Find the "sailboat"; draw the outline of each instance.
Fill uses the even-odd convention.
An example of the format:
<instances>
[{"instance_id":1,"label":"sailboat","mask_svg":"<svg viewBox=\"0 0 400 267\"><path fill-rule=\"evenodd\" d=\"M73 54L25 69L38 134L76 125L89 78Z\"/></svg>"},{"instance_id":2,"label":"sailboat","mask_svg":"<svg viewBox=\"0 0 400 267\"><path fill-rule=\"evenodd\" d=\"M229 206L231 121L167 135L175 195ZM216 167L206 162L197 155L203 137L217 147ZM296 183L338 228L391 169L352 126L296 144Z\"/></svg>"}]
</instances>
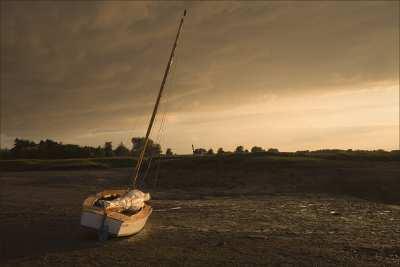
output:
<instances>
[{"instance_id":1,"label":"sailboat","mask_svg":"<svg viewBox=\"0 0 400 267\"><path fill-rule=\"evenodd\" d=\"M148 143L149 138L157 112L169 71L172 64L181 31L186 13L186 9L181 18L176 36L164 74L159 91L149 123L146 133L144 144L139 157L136 163L133 179L133 187L126 189L112 189L104 190L88 197L84 200L83 205L81 219L81 225L98 231L100 240L106 240L110 236L127 236L135 234L141 231L144 227L148 219L152 212L152 207L146 201L150 200L150 194L142 192L136 188L136 182L139 176Z\"/></svg>"}]
</instances>

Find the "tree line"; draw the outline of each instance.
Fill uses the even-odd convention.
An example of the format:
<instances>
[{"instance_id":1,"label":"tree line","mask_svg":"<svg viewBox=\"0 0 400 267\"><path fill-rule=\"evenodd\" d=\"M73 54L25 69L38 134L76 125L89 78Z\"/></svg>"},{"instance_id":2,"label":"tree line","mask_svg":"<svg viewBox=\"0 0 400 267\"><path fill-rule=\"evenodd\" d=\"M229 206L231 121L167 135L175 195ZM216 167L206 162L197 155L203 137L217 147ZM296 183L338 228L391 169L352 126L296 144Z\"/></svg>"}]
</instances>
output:
<instances>
[{"instance_id":1,"label":"tree line","mask_svg":"<svg viewBox=\"0 0 400 267\"><path fill-rule=\"evenodd\" d=\"M279 150L275 148L271 148L267 149L267 150L259 146L253 146L250 150L246 149L242 146L237 146L234 152L228 151L224 151L224 150L221 146L215 153L212 148L208 149L209 150L202 148L194 148L192 144L193 155L212 155L216 154L219 155L235 153L237 154L254 153L267 152L271 154L275 153L279 155Z\"/></svg>"},{"instance_id":2,"label":"tree line","mask_svg":"<svg viewBox=\"0 0 400 267\"><path fill-rule=\"evenodd\" d=\"M112 142L105 142L103 146L92 147L90 146L82 146L71 144L65 144L48 139L37 142L25 139L15 139L12 149L0 149L0 159L56 159L79 158L123 157L138 157L144 147L145 137L133 137L131 140L132 144L131 148L126 147L122 142L114 148ZM249 150L240 145L233 151L225 151L222 147L218 148L216 152L211 148L207 149L203 148L195 148L192 144L192 151L194 156L199 156L241 154L261 154L287 156L315 157L335 159L362 158L400 159L400 150L385 151L380 149L371 151L365 150L355 150L349 149L345 150L337 149L324 149L312 151L307 150L292 152L281 152L275 148L265 149L259 146L254 146ZM170 148L167 148L164 154L159 144L149 138L145 155L147 157L156 157L163 155L170 157L175 155Z\"/></svg>"},{"instance_id":3,"label":"tree line","mask_svg":"<svg viewBox=\"0 0 400 267\"><path fill-rule=\"evenodd\" d=\"M257 154L258 155L283 156L284 157L307 157L329 159L340 159L345 160L352 159L356 159L391 160L400 160L400 150L396 150L386 151L382 149L371 150L349 149L321 149L312 151L308 150L305 150L293 152L280 152L278 149L274 148L265 149L259 146L255 146L251 147L250 151L242 146L237 146L234 151L226 151L225 152L223 148L219 148L215 154L212 148L208 149L200 148L195 148L192 146L194 156L224 155L247 155L245 154L253 155Z\"/></svg>"},{"instance_id":4,"label":"tree line","mask_svg":"<svg viewBox=\"0 0 400 267\"><path fill-rule=\"evenodd\" d=\"M89 146L81 146L73 144L65 144L50 139L42 140L37 143L31 140L15 138L13 147L10 149L0 149L0 159L55 159L78 158L114 157L115 156L119 157L138 156L143 148L145 139L144 137L134 137L132 140L132 148L127 148L122 142L115 148L113 148L112 142L105 142L104 146L93 147ZM155 143L153 140L149 139L145 155L148 156L159 156L162 152L160 144ZM167 149L167 153L172 153L171 149Z\"/></svg>"}]
</instances>

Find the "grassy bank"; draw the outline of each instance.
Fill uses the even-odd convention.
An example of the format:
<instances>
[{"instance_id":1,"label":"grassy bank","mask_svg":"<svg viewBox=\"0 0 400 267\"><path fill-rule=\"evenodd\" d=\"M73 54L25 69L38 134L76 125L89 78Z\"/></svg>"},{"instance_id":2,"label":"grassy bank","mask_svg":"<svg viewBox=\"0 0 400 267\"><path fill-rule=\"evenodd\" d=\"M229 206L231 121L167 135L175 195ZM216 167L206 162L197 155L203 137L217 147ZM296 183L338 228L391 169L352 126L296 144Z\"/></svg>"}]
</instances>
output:
<instances>
[{"instance_id":1,"label":"grassy bank","mask_svg":"<svg viewBox=\"0 0 400 267\"><path fill-rule=\"evenodd\" d=\"M32 159L3 160L0 161L0 171L32 171L55 170L67 170L94 169L104 169L113 168L132 167L136 160L132 158L118 158L99 158L77 159L60 159L54 160Z\"/></svg>"},{"instance_id":2,"label":"grassy bank","mask_svg":"<svg viewBox=\"0 0 400 267\"><path fill-rule=\"evenodd\" d=\"M143 172L139 180L141 187L153 188L194 189L203 187L228 189L239 188L256 188L258 192L276 191L285 192L318 192L350 195L389 202L400 202L400 165L398 160L381 158L375 159L366 158L362 159L329 159L321 157L282 155L270 155L262 154L252 154L217 156L183 156L168 158L152 159L149 169L149 160L143 164ZM92 159L51 160L20 160L0 161L0 171L16 171L87 170L91 169L108 170L127 167L132 168L135 164L135 158L94 158Z\"/></svg>"},{"instance_id":3,"label":"grassy bank","mask_svg":"<svg viewBox=\"0 0 400 267\"><path fill-rule=\"evenodd\" d=\"M270 162L276 164L312 164L324 162L328 165L328 161L332 164L337 161L371 162L380 161L387 162L396 161L400 161L400 152L369 152L365 153L353 152L341 152L337 153L329 152L279 153L274 153L262 152L260 153L238 154L214 155L206 155L200 156L184 155L169 157L153 158L151 162L167 162L180 168L193 167L197 164L203 165L222 161L235 165L244 163L248 164L251 163L256 165L262 162ZM106 158L61 159L27 159L5 160L0 160L0 171L30 171L61 170L103 169L118 168L126 168L133 167L136 163L136 158L128 157L108 157ZM144 164L148 164L148 159Z\"/></svg>"}]
</instances>

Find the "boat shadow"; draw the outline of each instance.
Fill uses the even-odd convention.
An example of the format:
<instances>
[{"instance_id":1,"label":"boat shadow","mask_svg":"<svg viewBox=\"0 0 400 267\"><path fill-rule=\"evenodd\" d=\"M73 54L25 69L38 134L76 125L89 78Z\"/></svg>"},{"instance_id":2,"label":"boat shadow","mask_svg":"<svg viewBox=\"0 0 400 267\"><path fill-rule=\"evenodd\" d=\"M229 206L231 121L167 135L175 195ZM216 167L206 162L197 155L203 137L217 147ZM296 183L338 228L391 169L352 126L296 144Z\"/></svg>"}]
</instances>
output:
<instances>
[{"instance_id":1,"label":"boat shadow","mask_svg":"<svg viewBox=\"0 0 400 267\"><path fill-rule=\"evenodd\" d=\"M98 240L97 232L92 230L81 227L79 223L79 217L71 217L63 219L55 218L48 218L48 220L42 219L23 223L16 221L12 222L2 223L3 228L8 230L2 232L0 252L0 262L9 262L18 259L29 258L31 259L44 257L48 253L70 252L80 250L90 249L103 247L106 243L113 242L120 242L124 240L132 241L141 240L149 235L149 230L147 225L141 232L133 237L115 238L110 238L107 242L102 242Z\"/></svg>"}]
</instances>

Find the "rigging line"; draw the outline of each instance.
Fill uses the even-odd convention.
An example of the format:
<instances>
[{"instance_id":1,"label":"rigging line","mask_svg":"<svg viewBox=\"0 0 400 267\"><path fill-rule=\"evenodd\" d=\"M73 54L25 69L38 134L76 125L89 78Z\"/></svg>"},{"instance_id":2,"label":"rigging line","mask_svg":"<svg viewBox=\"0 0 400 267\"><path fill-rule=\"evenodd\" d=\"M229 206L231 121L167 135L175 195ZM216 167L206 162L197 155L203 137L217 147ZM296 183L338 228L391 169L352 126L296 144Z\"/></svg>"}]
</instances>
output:
<instances>
[{"instance_id":1,"label":"rigging line","mask_svg":"<svg viewBox=\"0 0 400 267\"><path fill-rule=\"evenodd\" d=\"M165 138L166 127L166 123L168 110L168 103L169 105L168 96L168 92L167 92L164 97L165 100L160 102L160 108L162 111L161 119L157 134L155 140L154 139L155 144L159 144L162 149L162 139ZM172 64L170 70L170 80L165 83L170 87L171 87L170 91L174 88L174 84L176 81L176 77L174 74L177 68L177 63L179 59L180 58L176 58L175 60L175 64ZM143 182L145 182L150 172L151 166L154 158L154 154L150 154L150 158L148 160L146 171L142 178ZM160 154L156 163L159 168L159 166L162 156L162 154ZM158 118L156 118L155 124L157 124L159 120L159 116ZM166 150L166 145L165 148Z\"/></svg>"},{"instance_id":2,"label":"rigging line","mask_svg":"<svg viewBox=\"0 0 400 267\"><path fill-rule=\"evenodd\" d=\"M165 141L165 134L167 125L166 120L167 122L167 118L166 114L168 113L169 103L168 98L166 94L165 99L165 101L161 104L165 104L161 107L163 108L162 117L161 121L156 140L156 143L160 144L162 148L161 144ZM170 92L174 86L175 82L176 84L176 76L173 74L176 72L178 59L178 57L176 61L175 59L175 64L171 66L171 77L169 82L169 87L171 87ZM143 179L144 181L147 177L150 171L148 170L151 168L152 158L151 159ZM163 155L160 155L156 163L158 168L157 173L158 173L160 167L160 163L162 159ZM167 149L166 143L165 145L164 143L165 149ZM156 175L156 180L158 177L158 175ZM164 139L164 141L161 140Z\"/></svg>"},{"instance_id":3,"label":"rigging line","mask_svg":"<svg viewBox=\"0 0 400 267\"><path fill-rule=\"evenodd\" d=\"M167 123L166 124L167 119L167 115L170 102L168 100L167 94L165 97L165 101L163 103L163 108L162 117L156 140L158 140L155 142L159 144L162 148L161 144L163 143L162 139L164 138L165 140L165 135ZM177 68L177 59L175 63L171 68L171 76L169 84L171 88L170 92L174 86L173 84L176 82L176 77L174 74ZM156 163L159 169L160 162L163 155L160 155ZM145 180L149 172L147 170L144 178ZM165 149L167 149L167 147L165 144ZM150 168L150 167L151 166L147 167Z\"/></svg>"},{"instance_id":4,"label":"rigging line","mask_svg":"<svg viewBox=\"0 0 400 267\"><path fill-rule=\"evenodd\" d=\"M167 111L167 107L166 104L168 103L168 99L167 100L160 104L164 104L165 105L160 105L160 108L163 109L161 118L161 122L159 117L158 116L155 120L155 124L157 124L160 120L160 125L158 130L156 139L154 140L156 144L158 143L161 147L161 143L160 141L165 128L165 120ZM150 171L152 160L153 162L154 155L150 153L150 157L146 160L148 162L145 174L143 176L142 180L145 181ZM173 79L171 79L171 82L173 82Z\"/></svg>"},{"instance_id":5,"label":"rigging line","mask_svg":"<svg viewBox=\"0 0 400 267\"><path fill-rule=\"evenodd\" d=\"M168 105L169 103L167 95L165 97L165 102L164 100L161 104L162 112L161 120L156 139L155 140L156 143L160 144L161 148L162 147L163 141L162 141L165 137L166 127L167 123L165 122L167 121ZM177 68L175 63L171 68L171 77L169 83L168 81L169 87L174 88L173 84L174 84L176 75L173 75L173 74L176 68ZM151 164L152 163L154 156L153 158L152 154L145 174L142 180L146 180L150 172ZM158 158L156 162L157 166L159 167L160 162L163 156L161 153ZM166 150L166 145L165 148Z\"/></svg>"},{"instance_id":6,"label":"rigging line","mask_svg":"<svg viewBox=\"0 0 400 267\"><path fill-rule=\"evenodd\" d=\"M153 156L152 152L151 154L151 148L150 151L150 156L144 161L148 164L147 165L146 171L142 179L143 181L144 183L147 176L152 162ZM157 116L154 123L157 124L159 120L159 119ZM154 142L157 143L159 142L155 139ZM162 109L162 106L161 107ZM150 139L150 136L149 137Z\"/></svg>"},{"instance_id":7,"label":"rigging line","mask_svg":"<svg viewBox=\"0 0 400 267\"><path fill-rule=\"evenodd\" d=\"M161 142L162 134L164 133L163 128L164 130L165 121L167 110L166 106L164 105L164 109L162 114L160 125L158 131L157 136L155 140L155 143L160 145L161 147ZM146 171L142 179L145 181L150 171L152 161L155 155L151 154L150 155L149 163L148 163ZM159 155L159 157L158 162L159 162L162 155ZM164 104L168 103L166 102L164 102Z\"/></svg>"},{"instance_id":8,"label":"rigging line","mask_svg":"<svg viewBox=\"0 0 400 267\"><path fill-rule=\"evenodd\" d=\"M161 104L162 114L159 128L155 139L155 143L159 144L162 149L162 140L165 136L164 134L166 130L166 124L168 109L168 105L169 103L167 95L165 97L165 102L164 100ZM151 164L152 162L154 157L155 156L151 155L150 158L146 171L142 179L145 181L148 176L149 172L150 174ZM172 74L169 83L168 81L169 86L173 88L173 85L175 80L175 76ZM176 68L176 64L171 67L171 72L173 73ZM159 164L160 160L161 160L162 154L160 154L156 164Z\"/></svg>"},{"instance_id":9,"label":"rigging line","mask_svg":"<svg viewBox=\"0 0 400 267\"><path fill-rule=\"evenodd\" d=\"M158 142L161 146L162 140L162 138L165 138L166 127L167 123L166 122L167 118L166 114L167 114L168 107L167 102L168 104L168 98L167 101L165 101L164 109L162 117L161 124L159 130L157 140L157 144ZM156 169L155 179L159 179L158 178L158 175L160 167L160 165L163 155L160 155L156 163L157 171ZM143 179L146 179L148 172L146 172L146 177ZM173 79L171 79L171 82L173 82ZM156 180L155 181L155 183L157 183ZM150 166L149 167L150 169Z\"/></svg>"},{"instance_id":10,"label":"rigging line","mask_svg":"<svg viewBox=\"0 0 400 267\"><path fill-rule=\"evenodd\" d=\"M140 154L140 156L137 162L136 161L135 174L133 178L132 177L133 183L133 188L137 187L136 186L136 181L139 175L140 171L141 165L143 161L148 141L157 111L167 78L175 53L175 50L177 46L180 34L186 14L186 9L185 9L180 21L178 29L173 46L171 52L163 77L158 94L155 105L154 106L151 118L146 132L146 136L143 149L142 150Z\"/></svg>"}]
</instances>

